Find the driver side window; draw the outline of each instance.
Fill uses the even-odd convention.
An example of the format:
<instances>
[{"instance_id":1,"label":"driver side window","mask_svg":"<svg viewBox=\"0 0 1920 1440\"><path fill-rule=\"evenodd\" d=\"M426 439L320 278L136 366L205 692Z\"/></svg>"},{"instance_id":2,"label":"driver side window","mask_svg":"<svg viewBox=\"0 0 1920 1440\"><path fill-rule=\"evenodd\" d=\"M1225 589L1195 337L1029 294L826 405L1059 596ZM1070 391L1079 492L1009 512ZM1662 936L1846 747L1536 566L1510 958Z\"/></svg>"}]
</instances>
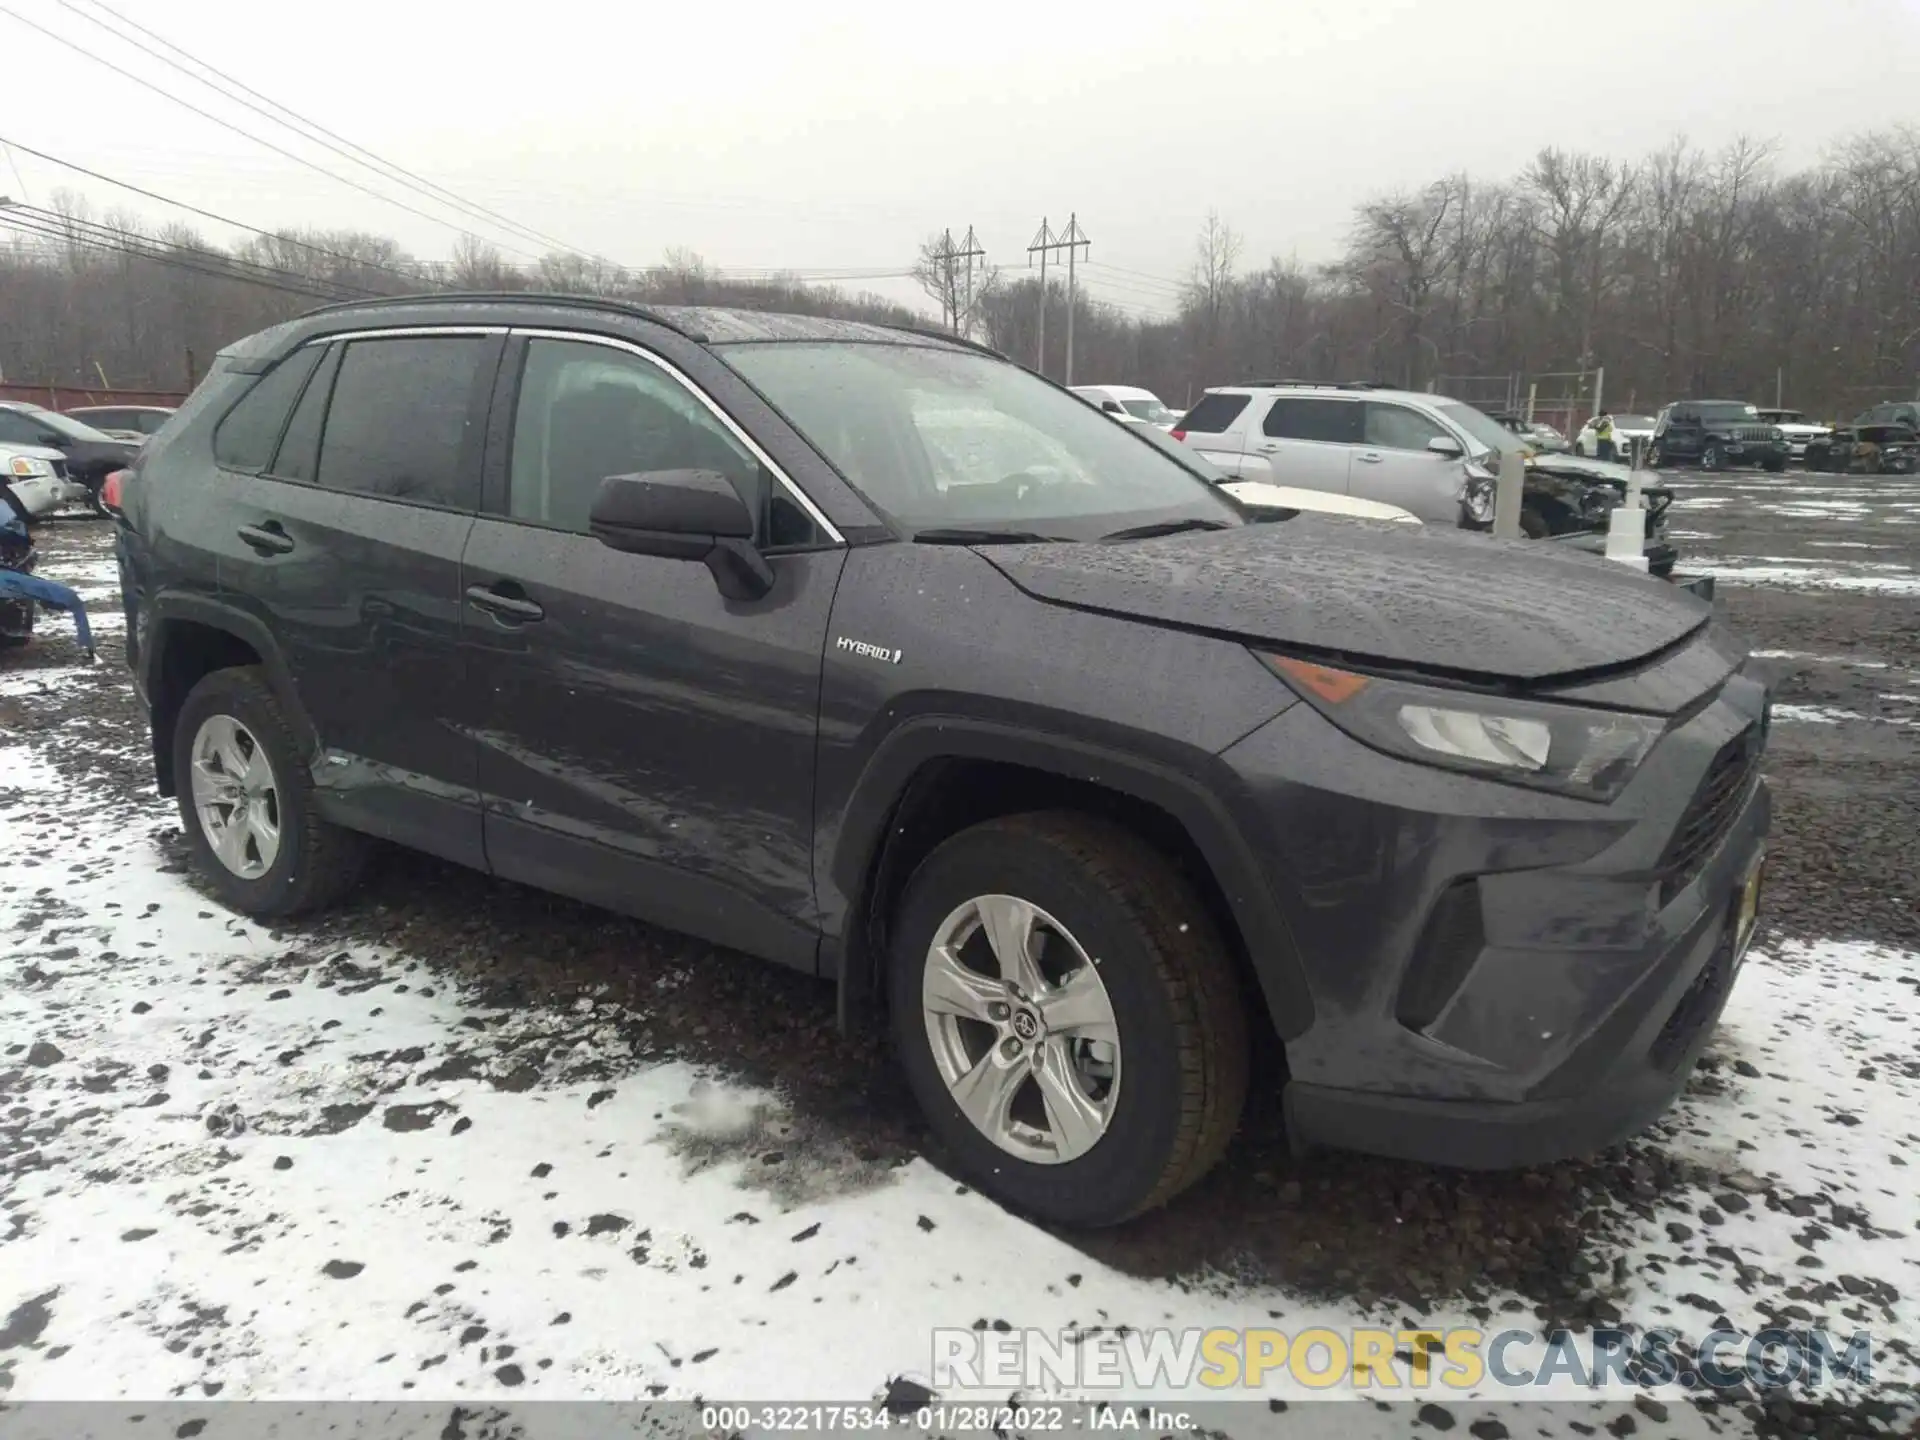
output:
<instances>
[{"instance_id":1,"label":"driver side window","mask_svg":"<svg viewBox=\"0 0 1920 1440\"><path fill-rule=\"evenodd\" d=\"M1383 448L1401 450L1424 450L1431 440L1450 437L1437 423L1403 406L1368 401L1366 405L1365 438L1367 444Z\"/></svg>"},{"instance_id":2,"label":"driver side window","mask_svg":"<svg viewBox=\"0 0 1920 1440\"><path fill-rule=\"evenodd\" d=\"M627 352L588 342L537 339L529 341L516 408L509 479L509 512L513 518L583 534L589 532L589 514L602 480L610 476L683 469L714 470L726 477L756 519L756 532L767 546L811 543L812 523L748 449L725 428L705 403L665 370Z\"/></svg>"}]
</instances>

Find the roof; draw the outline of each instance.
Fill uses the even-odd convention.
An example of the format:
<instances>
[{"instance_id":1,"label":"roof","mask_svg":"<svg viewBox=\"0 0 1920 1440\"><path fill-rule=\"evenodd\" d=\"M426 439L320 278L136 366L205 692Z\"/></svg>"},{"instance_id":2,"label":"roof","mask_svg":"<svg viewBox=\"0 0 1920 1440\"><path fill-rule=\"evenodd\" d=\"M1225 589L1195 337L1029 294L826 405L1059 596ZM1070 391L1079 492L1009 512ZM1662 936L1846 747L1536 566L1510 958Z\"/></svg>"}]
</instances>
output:
<instances>
[{"instance_id":1,"label":"roof","mask_svg":"<svg viewBox=\"0 0 1920 1440\"><path fill-rule=\"evenodd\" d=\"M1159 397L1149 390L1135 386L1112 384L1084 384L1071 387L1075 392L1098 391L1117 399L1135 399L1158 400Z\"/></svg>"},{"instance_id":2,"label":"roof","mask_svg":"<svg viewBox=\"0 0 1920 1440\"><path fill-rule=\"evenodd\" d=\"M1418 392L1361 382L1332 384L1298 381L1254 382L1245 384L1208 387L1207 393L1266 395L1284 393L1331 394L1357 398L1365 396L1438 405L1456 403L1448 396L1424 392Z\"/></svg>"},{"instance_id":3,"label":"roof","mask_svg":"<svg viewBox=\"0 0 1920 1440\"><path fill-rule=\"evenodd\" d=\"M905 344L991 351L985 347L946 333L842 319L721 307L645 305L615 298L539 292L435 292L421 295L379 297L319 307L306 316L417 307L491 305L596 311L634 316L664 326L703 344L767 342L851 342Z\"/></svg>"}]
</instances>

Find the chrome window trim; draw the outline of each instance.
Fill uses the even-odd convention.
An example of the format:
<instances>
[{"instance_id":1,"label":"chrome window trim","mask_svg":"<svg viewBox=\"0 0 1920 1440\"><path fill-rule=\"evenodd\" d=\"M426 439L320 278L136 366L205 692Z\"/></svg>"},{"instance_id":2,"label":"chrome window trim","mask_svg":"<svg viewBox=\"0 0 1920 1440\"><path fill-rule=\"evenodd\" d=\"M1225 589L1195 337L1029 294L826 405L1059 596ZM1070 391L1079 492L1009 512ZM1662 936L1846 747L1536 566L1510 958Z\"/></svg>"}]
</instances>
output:
<instances>
[{"instance_id":1,"label":"chrome window trim","mask_svg":"<svg viewBox=\"0 0 1920 1440\"><path fill-rule=\"evenodd\" d=\"M752 437L694 381L670 361L630 341L591 332L512 326L506 332L513 337L593 344L630 354L657 368L684 387L743 445L759 460L835 545L846 545L845 537L812 500Z\"/></svg>"},{"instance_id":2,"label":"chrome window trim","mask_svg":"<svg viewBox=\"0 0 1920 1440\"><path fill-rule=\"evenodd\" d=\"M300 348L337 342L371 339L453 336L475 336L504 335L509 333L509 327L502 325L432 325L428 326L393 327L332 332L314 336L303 342Z\"/></svg>"}]
</instances>

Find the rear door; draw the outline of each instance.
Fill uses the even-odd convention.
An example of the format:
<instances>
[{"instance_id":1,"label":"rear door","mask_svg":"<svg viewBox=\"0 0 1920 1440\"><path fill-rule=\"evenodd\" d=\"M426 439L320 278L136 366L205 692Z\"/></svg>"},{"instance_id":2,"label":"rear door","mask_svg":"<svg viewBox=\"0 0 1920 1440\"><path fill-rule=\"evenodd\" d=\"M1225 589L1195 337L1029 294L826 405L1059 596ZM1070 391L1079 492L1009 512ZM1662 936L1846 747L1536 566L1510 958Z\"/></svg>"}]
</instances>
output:
<instances>
[{"instance_id":1,"label":"rear door","mask_svg":"<svg viewBox=\"0 0 1920 1440\"><path fill-rule=\"evenodd\" d=\"M1201 453L1214 465L1227 474L1239 478L1245 471L1244 457L1252 396L1243 393L1207 392L1175 428L1173 434L1189 447ZM1259 472L1246 478L1268 478L1260 466Z\"/></svg>"},{"instance_id":2,"label":"rear door","mask_svg":"<svg viewBox=\"0 0 1920 1440\"><path fill-rule=\"evenodd\" d=\"M536 332L514 338L496 402L487 509L465 552L465 632L489 862L495 873L589 900L804 969L814 967L818 934L812 863L814 767L821 676L832 600L846 553L840 538L708 394L661 357L636 344L585 334ZM756 543L776 575L772 592L752 602L725 598L704 564L614 551L588 533L592 497L606 476L684 468L724 473L759 519Z\"/></svg>"},{"instance_id":3,"label":"rear door","mask_svg":"<svg viewBox=\"0 0 1920 1440\"><path fill-rule=\"evenodd\" d=\"M1283 395L1275 397L1262 420L1261 431L1251 448L1266 461L1274 483L1339 494L1349 493L1352 456L1362 439L1362 404L1356 399L1331 395Z\"/></svg>"},{"instance_id":4,"label":"rear door","mask_svg":"<svg viewBox=\"0 0 1920 1440\"><path fill-rule=\"evenodd\" d=\"M1363 443L1354 453L1347 486L1350 494L1404 508L1430 524L1456 525L1460 518L1459 493L1463 476L1461 459L1432 452L1426 446L1435 439L1459 440L1437 421L1404 404L1370 399L1364 402Z\"/></svg>"},{"instance_id":5,"label":"rear door","mask_svg":"<svg viewBox=\"0 0 1920 1440\"><path fill-rule=\"evenodd\" d=\"M286 423L263 442L238 407L215 435L228 505L217 574L224 599L257 615L281 646L298 695L318 734L314 776L329 817L466 864L484 865L475 772L476 742L455 716L462 688L460 559L479 501L485 409L503 341L500 333L455 328L347 338L299 351L258 386L298 383L299 399ZM279 378L295 361L306 373Z\"/></svg>"}]
</instances>

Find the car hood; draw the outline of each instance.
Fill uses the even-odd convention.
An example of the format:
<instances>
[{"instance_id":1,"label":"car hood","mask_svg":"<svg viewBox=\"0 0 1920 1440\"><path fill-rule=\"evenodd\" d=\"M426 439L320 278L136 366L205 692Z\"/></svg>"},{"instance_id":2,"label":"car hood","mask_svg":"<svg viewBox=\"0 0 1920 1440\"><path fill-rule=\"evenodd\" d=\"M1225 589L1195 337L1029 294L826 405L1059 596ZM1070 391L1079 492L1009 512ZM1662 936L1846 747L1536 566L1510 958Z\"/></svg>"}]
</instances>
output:
<instances>
[{"instance_id":1,"label":"car hood","mask_svg":"<svg viewBox=\"0 0 1920 1440\"><path fill-rule=\"evenodd\" d=\"M1020 589L1044 602L1133 618L1151 624L1210 632L1303 654L1468 680L1537 683L1626 666L1675 644L1711 620L1711 606L1614 562L1595 560L1531 542L1506 542L1437 527L1302 518L1109 546L1090 543L984 547L978 552Z\"/></svg>"}]
</instances>

